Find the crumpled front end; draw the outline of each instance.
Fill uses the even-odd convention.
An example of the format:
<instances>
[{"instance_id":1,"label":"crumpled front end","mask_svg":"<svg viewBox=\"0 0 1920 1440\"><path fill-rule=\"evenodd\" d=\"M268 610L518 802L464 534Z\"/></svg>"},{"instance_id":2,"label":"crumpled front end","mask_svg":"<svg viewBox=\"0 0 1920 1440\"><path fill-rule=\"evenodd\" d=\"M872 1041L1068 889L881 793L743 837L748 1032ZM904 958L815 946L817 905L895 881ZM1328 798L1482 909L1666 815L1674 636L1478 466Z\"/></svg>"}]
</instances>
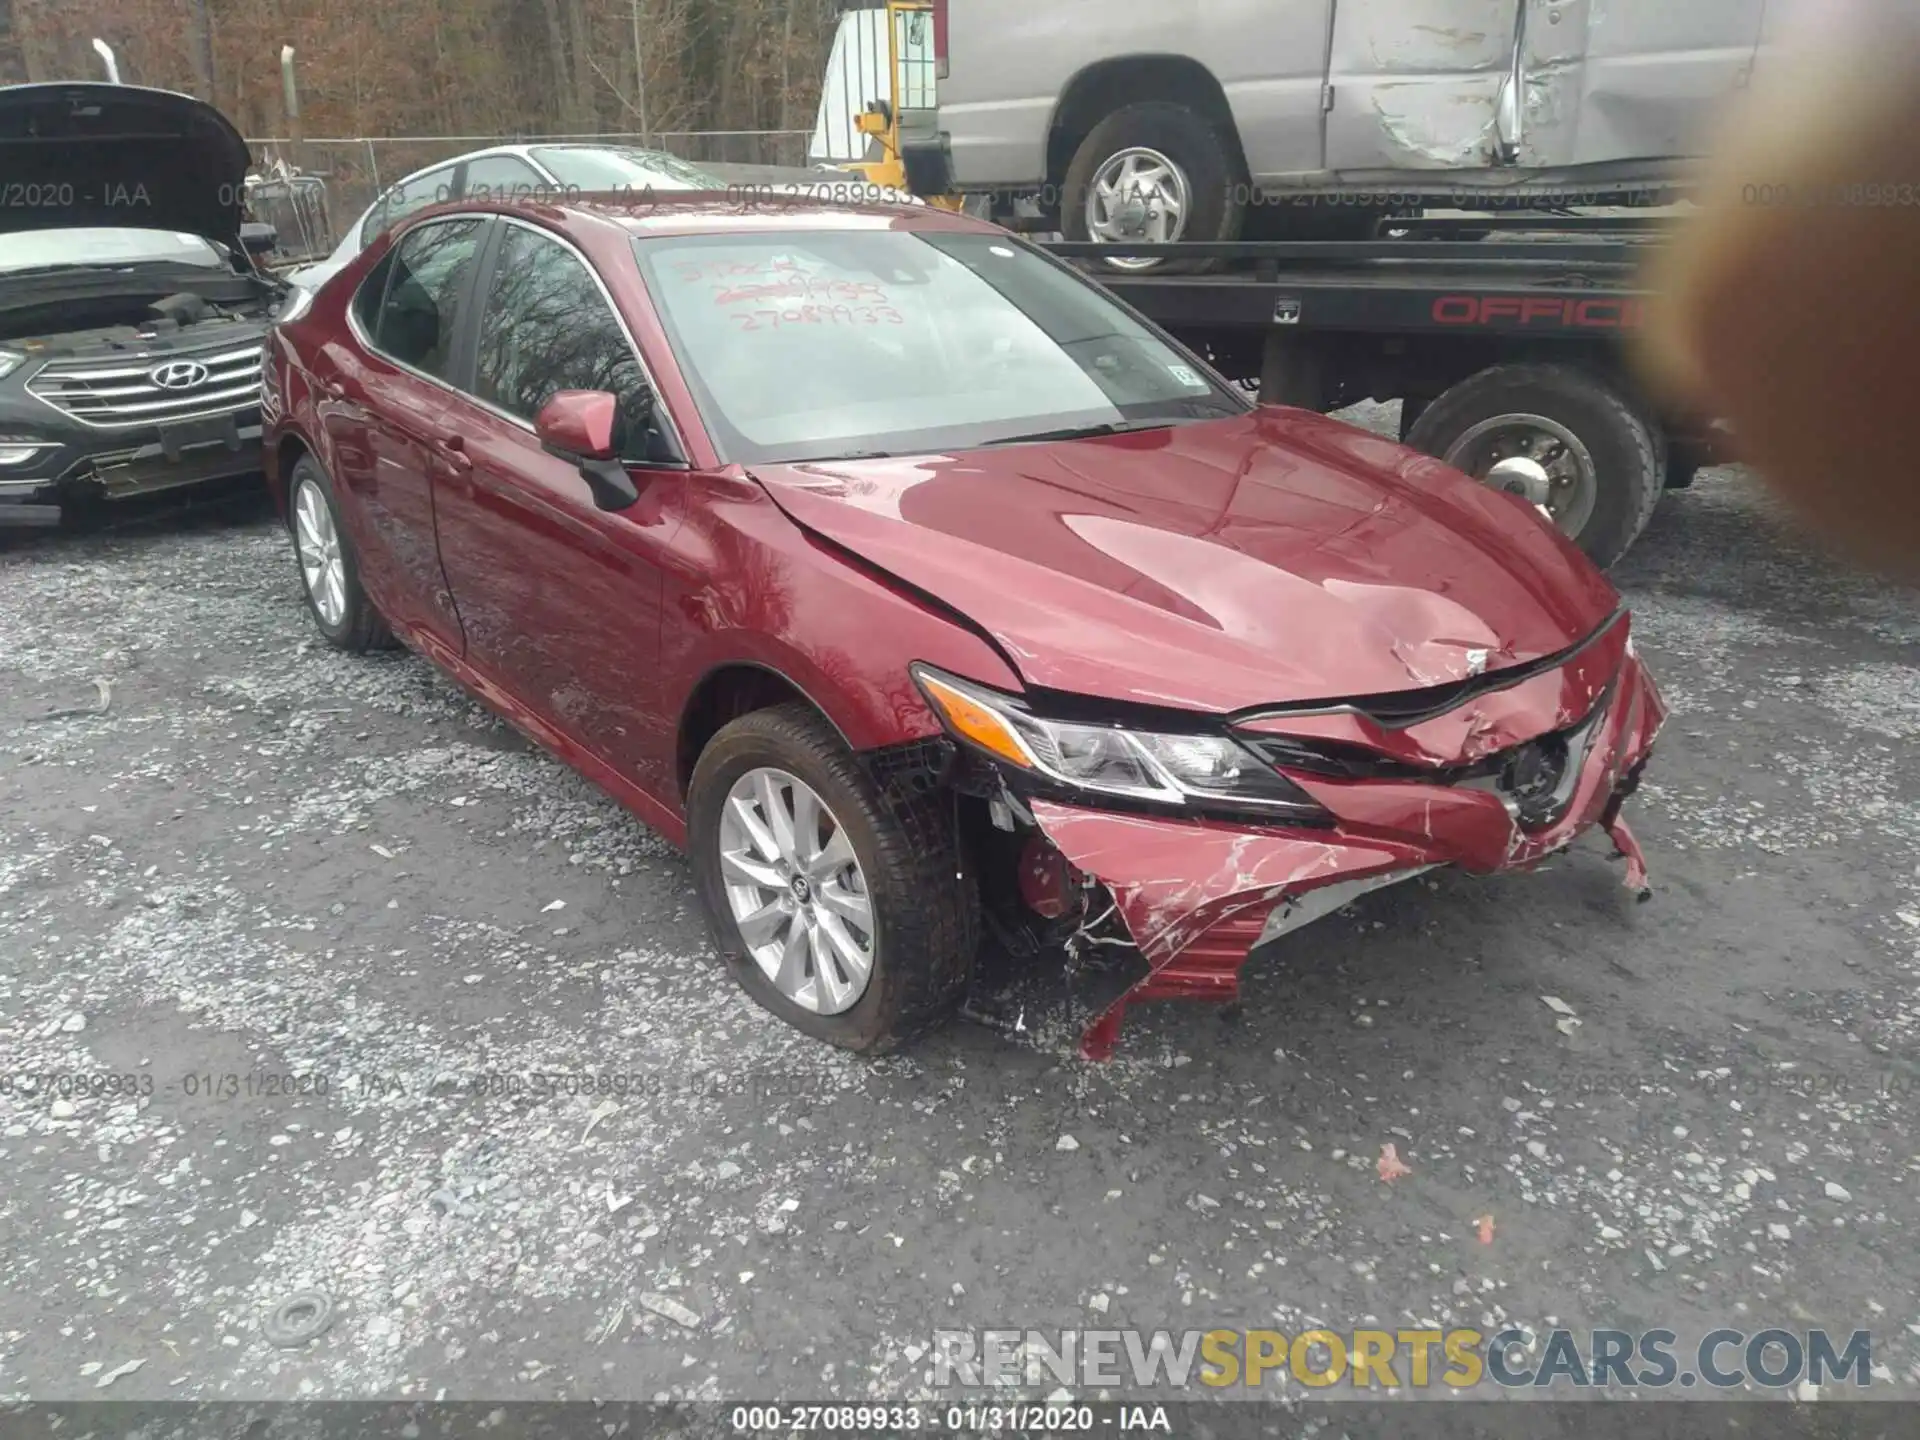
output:
<instances>
[{"instance_id":1,"label":"crumpled front end","mask_svg":"<svg viewBox=\"0 0 1920 1440\"><path fill-rule=\"evenodd\" d=\"M1606 829L1626 863L1626 883L1645 899L1646 874L1639 848L1621 815L1667 712L1656 688L1634 651L1624 614L1578 650L1514 681L1497 673L1476 686L1241 717L1234 734L1322 805L1334 822L1322 828L1272 828L1109 810L1037 797L1027 804L1034 822L1080 883L1098 882L1137 949L1146 972L1106 1006L1082 1038L1083 1054L1097 1060L1111 1055L1127 1006L1151 998L1236 999L1239 971L1253 947L1341 907L1361 894L1447 864L1479 875L1528 869L1596 826Z\"/></svg>"}]
</instances>

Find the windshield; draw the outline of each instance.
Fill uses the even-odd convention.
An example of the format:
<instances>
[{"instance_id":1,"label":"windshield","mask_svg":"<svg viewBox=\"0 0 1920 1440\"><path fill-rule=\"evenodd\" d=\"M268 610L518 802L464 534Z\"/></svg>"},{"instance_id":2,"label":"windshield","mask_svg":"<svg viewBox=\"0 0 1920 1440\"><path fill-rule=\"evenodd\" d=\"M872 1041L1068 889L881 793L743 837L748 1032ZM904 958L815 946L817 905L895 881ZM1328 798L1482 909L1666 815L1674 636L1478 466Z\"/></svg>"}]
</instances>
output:
<instances>
[{"instance_id":1,"label":"windshield","mask_svg":"<svg viewBox=\"0 0 1920 1440\"><path fill-rule=\"evenodd\" d=\"M672 155L654 151L604 147L538 147L530 153L559 183L585 191L615 191L651 186L676 189L716 190L725 188L725 181Z\"/></svg>"},{"instance_id":2,"label":"windshield","mask_svg":"<svg viewBox=\"0 0 1920 1440\"><path fill-rule=\"evenodd\" d=\"M1075 433L1162 426L1244 412L1248 403L1211 381L1189 356L1169 345L1072 272L1003 237L971 233L862 230L653 237L635 240L642 271L711 433L727 458L744 463L927 452Z\"/></svg>"},{"instance_id":3,"label":"windshield","mask_svg":"<svg viewBox=\"0 0 1920 1440\"><path fill-rule=\"evenodd\" d=\"M0 273L51 266L106 266L147 263L176 264L225 268L226 262L211 242L189 233L113 227L82 227L0 235Z\"/></svg>"}]
</instances>

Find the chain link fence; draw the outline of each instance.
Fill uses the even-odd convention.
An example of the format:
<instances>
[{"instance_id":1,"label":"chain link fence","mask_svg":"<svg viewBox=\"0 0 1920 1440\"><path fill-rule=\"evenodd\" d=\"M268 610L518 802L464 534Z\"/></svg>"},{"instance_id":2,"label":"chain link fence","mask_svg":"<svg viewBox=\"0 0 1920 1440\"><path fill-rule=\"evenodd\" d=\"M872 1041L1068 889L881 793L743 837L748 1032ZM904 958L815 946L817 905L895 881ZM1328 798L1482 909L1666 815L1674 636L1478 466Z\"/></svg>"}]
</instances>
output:
<instances>
[{"instance_id":1,"label":"chain link fence","mask_svg":"<svg viewBox=\"0 0 1920 1440\"><path fill-rule=\"evenodd\" d=\"M799 130L754 131L702 131L533 136L495 135L319 138L294 141L276 136L249 140L255 166L264 171L283 165L296 172L317 177L325 183L325 226L302 222L301 233L283 235L283 250L322 256L387 187L412 173L469 152L505 144L572 143L657 149L710 169L726 180L751 180L764 170L805 168L810 132Z\"/></svg>"}]
</instances>

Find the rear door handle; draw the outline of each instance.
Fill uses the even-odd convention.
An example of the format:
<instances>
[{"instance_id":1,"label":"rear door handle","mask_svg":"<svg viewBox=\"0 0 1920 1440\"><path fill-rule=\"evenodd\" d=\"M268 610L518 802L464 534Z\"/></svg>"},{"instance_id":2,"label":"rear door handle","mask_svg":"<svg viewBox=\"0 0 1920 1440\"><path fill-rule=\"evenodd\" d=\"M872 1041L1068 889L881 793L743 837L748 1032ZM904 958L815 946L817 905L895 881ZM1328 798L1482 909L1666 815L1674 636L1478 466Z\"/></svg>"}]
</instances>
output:
<instances>
[{"instance_id":1,"label":"rear door handle","mask_svg":"<svg viewBox=\"0 0 1920 1440\"><path fill-rule=\"evenodd\" d=\"M449 465L456 471L464 473L472 469L472 459L466 452L464 438L457 434L440 437L439 446Z\"/></svg>"}]
</instances>

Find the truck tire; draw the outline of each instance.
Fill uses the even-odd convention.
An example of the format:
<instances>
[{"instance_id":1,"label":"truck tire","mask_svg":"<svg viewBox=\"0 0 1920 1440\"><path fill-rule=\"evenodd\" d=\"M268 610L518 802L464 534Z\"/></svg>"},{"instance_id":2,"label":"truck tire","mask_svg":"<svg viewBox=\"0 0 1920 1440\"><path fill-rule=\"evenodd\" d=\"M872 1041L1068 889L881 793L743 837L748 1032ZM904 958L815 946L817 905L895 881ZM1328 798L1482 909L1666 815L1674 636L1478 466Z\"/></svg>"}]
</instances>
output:
<instances>
[{"instance_id":1,"label":"truck tire","mask_svg":"<svg viewBox=\"0 0 1920 1440\"><path fill-rule=\"evenodd\" d=\"M722 961L753 1000L811 1037L869 1055L888 1052L939 1023L958 1005L971 976L980 934L979 895L962 862L951 797L941 793L901 801L884 796L833 728L805 703L751 712L725 726L702 750L687 789L688 851L696 889ZM810 841L798 819L802 814L819 817Z\"/></svg>"},{"instance_id":2,"label":"truck tire","mask_svg":"<svg viewBox=\"0 0 1920 1440\"><path fill-rule=\"evenodd\" d=\"M1080 145L1067 170L1061 198L1061 231L1069 241L1148 240L1164 229L1166 240L1231 241L1240 237L1249 189L1232 141L1205 117L1184 105L1157 101L1124 106L1097 125ZM1115 259L1103 262L1113 270L1169 274L1207 269L1212 262ZM1097 184L1113 187L1134 210L1121 215L1095 193ZM1170 194L1179 201L1182 212L1176 219L1159 206Z\"/></svg>"},{"instance_id":3,"label":"truck tire","mask_svg":"<svg viewBox=\"0 0 1920 1440\"><path fill-rule=\"evenodd\" d=\"M1646 527L1665 486L1665 446L1639 407L1601 376L1579 368L1552 364L1518 363L1490 367L1453 386L1425 407L1407 431L1407 443L1481 480L1495 460L1523 456L1540 461L1552 478L1545 500L1561 529L1604 570L1619 560Z\"/></svg>"}]
</instances>

